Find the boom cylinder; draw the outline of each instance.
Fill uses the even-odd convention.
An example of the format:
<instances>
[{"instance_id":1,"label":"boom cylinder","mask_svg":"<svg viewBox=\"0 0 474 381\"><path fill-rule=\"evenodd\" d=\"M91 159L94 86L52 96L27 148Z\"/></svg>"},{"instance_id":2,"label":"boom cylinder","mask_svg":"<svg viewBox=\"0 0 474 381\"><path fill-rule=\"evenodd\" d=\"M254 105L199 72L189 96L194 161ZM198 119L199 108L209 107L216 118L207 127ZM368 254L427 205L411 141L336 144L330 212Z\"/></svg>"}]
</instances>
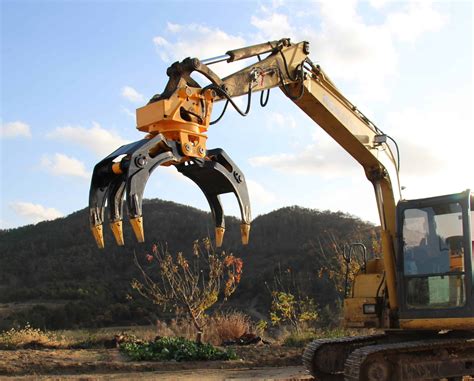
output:
<instances>
[{"instance_id":1,"label":"boom cylinder","mask_svg":"<svg viewBox=\"0 0 474 381\"><path fill-rule=\"evenodd\" d=\"M288 45L289 43L289 39L285 39L278 41L274 41L258 44L243 48L227 51L226 54L230 56L227 62L234 62L239 60L256 56L256 55L268 53L274 50L278 45L281 42Z\"/></svg>"}]
</instances>

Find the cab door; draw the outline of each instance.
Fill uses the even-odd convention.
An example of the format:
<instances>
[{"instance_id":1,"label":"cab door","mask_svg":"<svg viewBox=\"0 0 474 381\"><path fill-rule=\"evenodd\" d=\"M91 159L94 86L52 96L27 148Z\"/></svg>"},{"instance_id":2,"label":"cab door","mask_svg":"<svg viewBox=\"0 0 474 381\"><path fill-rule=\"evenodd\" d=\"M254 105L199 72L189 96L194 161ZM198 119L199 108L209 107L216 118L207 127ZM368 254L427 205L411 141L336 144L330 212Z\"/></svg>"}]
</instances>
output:
<instances>
[{"instance_id":1,"label":"cab door","mask_svg":"<svg viewBox=\"0 0 474 381\"><path fill-rule=\"evenodd\" d=\"M462 193L438 197L400 202L397 207L398 247L397 255L398 289L400 300L400 327L410 329L474 329L474 309L472 291L473 278L472 257L473 246L472 237L472 195L467 191Z\"/></svg>"}]
</instances>

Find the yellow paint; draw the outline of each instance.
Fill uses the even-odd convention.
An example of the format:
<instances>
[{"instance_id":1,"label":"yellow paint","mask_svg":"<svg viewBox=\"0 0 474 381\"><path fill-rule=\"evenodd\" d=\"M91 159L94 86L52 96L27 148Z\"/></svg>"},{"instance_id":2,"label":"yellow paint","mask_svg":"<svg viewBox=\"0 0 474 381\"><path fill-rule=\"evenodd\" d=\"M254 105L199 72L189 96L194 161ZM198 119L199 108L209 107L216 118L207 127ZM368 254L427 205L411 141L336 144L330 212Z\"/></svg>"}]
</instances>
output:
<instances>
[{"instance_id":1,"label":"yellow paint","mask_svg":"<svg viewBox=\"0 0 474 381\"><path fill-rule=\"evenodd\" d=\"M137 127L138 130L154 135L160 133L164 135L167 139L180 142L184 155L191 157L205 157L206 153L206 143L207 137L206 133L209 126L213 103L213 100L216 95L212 90L207 90L201 93L202 89L192 88L186 86L180 88L167 99L163 99L140 108L136 109ZM181 109L187 110L201 117L201 120L192 121L184 120L181 116ZM198 119L190 114L191 118Z\"/></svg>"},{"instance_id":2,"label":"yellow paint","mask_svg":"<svg viewBox=\"0 0 474 381\"><path fill-rule=\"evenodd\" d=\"M380 286L379 294L383 295L384 285L381 286L381 282L383 277L381 274L359 274L354 278L353 287L353 298L366 297L377 297L377 291Z\"/></svg>"},{"instance_id":3,"label":"yellow paint","mask_svg":"<svg viewBox=\"0 0 474 381\"><path fill-rule=\"evenodd\" d=\"M130 221L134 233L138 242L143 243L144 241L144 236L143 221L142 217L138 217L134 218L131 218Z\"/></svg>"},{"instance_id":4,"label":"yellow paint","mask_svg":"<svg viewBox=\"0 0 474 381\"><path fill-rule=\"evenodd\" d=\"M371 274L375 274L375 273L379 274L383 273L384 269L383 260L380 258L374 258L376 259L369 260L367 261L366 272L366 273Z\"/></svg>"},{"instance_id":5,"label":"yellow paint","mask_svg":"<svg viewBox=\"0 0 474 381\"><path fill-rule=\"evenodd\" d=\"M241 233L241 237L242 243L243 245L247 245L249 241L250 224L246 224L244 223L240 225Z\"/></svg>"},{"instance_id":6,"label":"yellow paint","mask_svg":"<svg viewBox=\"0 0 474 381\"><path fill-rule=\"evenodd\" d=\"M110 223L110 227L111 229L115 239L118 246L124 246L124 242L123 231L122 222L123 221L119 220Z\"/></svg>"},{"instance_id":7,"label":"yellow paint","mask_svg":"<svg viewBox=\"0 0 474 381\"><path fill-rule=\"evenodd\" d=\"M363 304L376 304L376 298L348 298L344 300L344 326L350 328L354 328L371 327L378 328L380 324L377 314L363 314Z\"/></svg>"},{"instance_id":8,"label":"yellow paint","mask_svg":"<svg viewBox=\"0 0 474 381\"><path fill-rule=\"evenodd\" d=\"M450 255L450 271L463 271L464 269L463 260L463 256L460 254L453 254L455 255Z\"/></svg>"},{"instance_id":9,"label":"yellow paint","mask_svg":"<svg viewBox=\"0 0 474 381\"><path fill-rule=\"evenodd\" d=\"M98 247L98 248L103 249L104 247L103 229L102 225L95 225L90 227L95 240Z\"/></svg>"},{"instance_id":10,"label":"yellow paint","mask_svg":"<svg viewBox=\"0 0 474 381\"><path fill-rule=\"evenodd\" d=\"M224 234L225 232L225 228L221 227L216 227L215 230L215 237L216 247L218 247L218 248L222 246Z\"/></svg>"},{"instance_id":11,"label":"yellow paint","mask_svg":"<svg viewBox=\"0 0 474 381\"><path fill-rule=\"evenodd\" d=\"M394 192L392 188L392 184L387 171L383 164L392 162L387 150L380 150L375 142L375 138L378 133L366 120L356 107L341 94L322 69L318 68L318 72L307 78L304 82L305 90L302 96L293 102L300 108L358 162L362 165L368 179L373 183L374 187L382 229L382 248L390 310L395 311L398 307L398 300L395 271L395 253L394 246L396 227L396 205ZM397 177L392 180L397 181Z\"/></svg>"},{"instance_id":12,"label":"yellow paint","mask_svg":"<svg viewBox=\"0 0 474 381\"><path fill-rule=\"evenodd\" d=\"M474 317L469 317L467 318L443 318L421 319L400 319L400 327L403 329L435 330L474 330Z\"/></svg>"},{"instance_id":13,"label":"yellow paint","mask_svg":"<svg viewBox=\"0 0 474 381\"><path fill-rule=\"evenodd\" d=\"M113 163L112 166L112 172L115 174L122 174L123 172L120 166L120 162L116 162L118 163Z\"/></svg>"},{"instance_id":14,"label":"yellow paint","mask_svg":"<svg viewBox=\"0 0 474 381\"><path fill-rule=\"evenodd\" d=\"M390 308L392 311L398 309L398 297L396 287L395 263L394 254L394 250L393 245L392 238L388 231L384 230L381 233L382 248L384 259L384 264L386 280L386 286L388 290ZM393 216L393 217L395 221L395 216Z\"/></svg>"}]
</instances>

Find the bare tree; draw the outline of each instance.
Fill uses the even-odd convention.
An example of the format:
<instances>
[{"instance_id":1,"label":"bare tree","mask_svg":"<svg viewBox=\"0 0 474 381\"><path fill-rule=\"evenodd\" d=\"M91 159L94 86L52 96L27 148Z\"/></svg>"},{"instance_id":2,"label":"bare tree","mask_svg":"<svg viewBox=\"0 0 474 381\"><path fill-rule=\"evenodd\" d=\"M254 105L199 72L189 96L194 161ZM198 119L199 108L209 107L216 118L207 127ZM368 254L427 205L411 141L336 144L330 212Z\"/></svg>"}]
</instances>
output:
<instances>
[{"instance_id":1,"label":"bare tree","mask_svg":"<svg viewBox=\"0 0 474 381\"><path fill-rule=\"evenodd\" d=\"M210 240L206 238L201 242L195 241L193 245L193 256L188 260L181 251L175 255L171 255L166 248L159 249L157 245L153 245L151 254L146 255L147 266L142 265L135 254L135 263L141 272L143 280L134 279L131 284L133 289L137 290L140 294L154 303L163 307L171 307L184 312L196 329L197 334L196 341L200 342L205 324L205 311L220 300L224 301L234 293L240 281L243 263L241 259L225 252L219 254L214 252Z\"/></svg>"}]
</instances>

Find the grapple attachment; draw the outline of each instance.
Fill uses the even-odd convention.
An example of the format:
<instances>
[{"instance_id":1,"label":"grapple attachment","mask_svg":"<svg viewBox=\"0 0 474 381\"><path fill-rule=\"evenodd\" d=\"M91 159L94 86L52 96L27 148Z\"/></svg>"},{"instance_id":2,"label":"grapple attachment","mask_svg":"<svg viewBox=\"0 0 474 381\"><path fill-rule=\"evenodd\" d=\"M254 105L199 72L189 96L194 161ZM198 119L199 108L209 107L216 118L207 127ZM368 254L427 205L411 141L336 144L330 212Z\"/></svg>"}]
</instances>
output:
<instances>
[{"instance_id":1,"label":"grapple attachment","mask_svg":"<svg viewBox=\"0 0 474 381\"><path fill-rule=\"evenodd\" d=\"M96 165L93 173L89 204L91 229L99 247L104 247L103 228L105 206L108 202L110 226L118 245L124 245L122 226L122 206L124 194L133 230L138 241L144 242L142 199L145 186L152 171L159 165L174 165L178 171L196 183L206 196L214 218L216 245L221 247L225 231L224 213L220 198L220 194L235 193L241 211L241 237L244 244L248 244L251 216L248 191L244 175L226 153L221 149L206 149L208 127L220 121L229 103L244 117L250 110L252 92L261 91L293 84L301 73L308 53L306 43L292 45L288 38L227 52L225 56L201 61L196 58L186 58L182 61L173 63L166 71L169 79L162 93L154 95L146 105L136 110L136 129L148 134L146 139L123 146ZM257 56L259 61L225 78L221 78L207 66L225 60L230 62ZM221 116L211 122L214 101L226 101ZM247 94L248 104L245 112L241 111L232 98ZM197 72L211 83L203 87L192 77ZM270 54L261 61L260 54ZM290 76L289 69L295 74ZM262 107L266 103L261 100Z\"/></svg>"},{"instance_id":2,"label":"grapple attachment","mask_svg":"<svg viewBox=\"0 0 474 381\"><path fill-rule=\"evenodd\" d=\"M204 193L210 205L216 228L216 246L221 246L225 229L224 212L218 195L231 192L236 195L240 208L242 220L241 230L243 243L247 245L251 219L248 192L244 176L240 170L222 149L208 150L203 158L193 158L183 155L180 148L180 144L175 141L168 141L161 133L149 139L144 139L121 147L101 161L95 166L92 178L89 199L90 226L94 237L99 248L104 248L103 227L106 202L108 206L108 216L111 229L118 245L123 247L124 241L122 226L123 216L123 199L125 194L128 213L133 230L138 242L144 242L144 235L142 209L142 200L145 186L153 170L160 165L173 165L183 174L195 182Z\"/></svg>"},{"instance_id":3,"label":"grapple attachment","mask_svg":"<svg viewBox=\"0 0 474 381\"><path fill-rule=\"evenodd\" d=\"M195 158L177 166L178 171L195 182L204 193L209 203L215 224L216 247L221 247L225 230L225 223L223 210L219 195L222 194L233 192L237 198L241 214L241 220L242 244L248 244L251 216L250 205L247 187L243 173L240 170L225 152L223 149L213 149L207 151L206 159Z\"/></svg>"}]
</instances>

